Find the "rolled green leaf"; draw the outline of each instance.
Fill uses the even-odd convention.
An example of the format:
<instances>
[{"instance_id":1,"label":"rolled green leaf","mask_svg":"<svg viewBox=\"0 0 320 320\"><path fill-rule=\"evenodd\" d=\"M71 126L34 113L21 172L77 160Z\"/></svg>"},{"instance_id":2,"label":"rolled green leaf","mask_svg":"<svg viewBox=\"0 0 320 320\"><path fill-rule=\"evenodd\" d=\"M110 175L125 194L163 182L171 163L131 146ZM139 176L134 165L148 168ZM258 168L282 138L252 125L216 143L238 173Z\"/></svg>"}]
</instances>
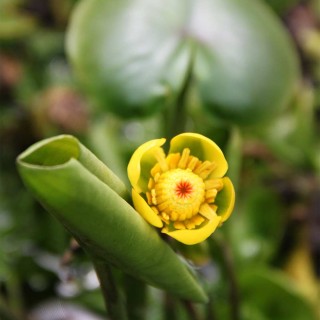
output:
<instances>
[{"instance_id":1,"label":"rolled green leaf","mask_svg":"<svg viewBox=\"0 0 320 320\"><path fill-rule=\"evenodd\" d=\"M206 295L192 272L178 257L173 251L124 199L127 193L125 186L112 172L74 137L66 135L56 137L44 140L32 146L19 156L17 162L19 172L26 186L48 211L54 215L64 226L81 244L88 253L98 259L111 264L128 273L152 285L171 292L181 298L201 302L207 302Z\"/></svg>"}]
</instances>

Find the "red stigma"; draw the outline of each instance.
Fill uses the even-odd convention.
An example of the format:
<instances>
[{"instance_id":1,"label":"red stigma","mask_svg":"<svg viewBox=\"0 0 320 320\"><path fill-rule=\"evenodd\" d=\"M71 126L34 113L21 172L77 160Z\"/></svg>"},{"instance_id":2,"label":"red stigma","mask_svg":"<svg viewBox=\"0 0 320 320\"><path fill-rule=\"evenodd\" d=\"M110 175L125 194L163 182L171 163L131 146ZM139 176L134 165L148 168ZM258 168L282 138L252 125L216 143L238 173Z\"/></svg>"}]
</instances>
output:
<instances>
[{"instance_id":1,"label":"red stigma","mask_svg":"<svg viewBox=\"0 0 320 320\"><path fill-rule=\"evenodd\" d=\"M180 181L176 186L175 192L178 197L183 198L188 198L191 194L193 190L191 183L188 181Z\"/></svg>"}]
</instances>

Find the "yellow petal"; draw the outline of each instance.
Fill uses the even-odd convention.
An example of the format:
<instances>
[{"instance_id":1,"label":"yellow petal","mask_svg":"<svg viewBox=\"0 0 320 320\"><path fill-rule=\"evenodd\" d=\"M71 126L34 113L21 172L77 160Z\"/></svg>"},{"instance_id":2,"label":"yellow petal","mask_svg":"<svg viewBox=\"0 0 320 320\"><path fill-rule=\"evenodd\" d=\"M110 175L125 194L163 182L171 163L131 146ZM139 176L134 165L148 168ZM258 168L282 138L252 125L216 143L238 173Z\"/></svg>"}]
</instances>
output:
<instances>
[{"instance_id":1,"label":"yellow petal","mask_svg":"<svg viewBox=\"0 0 320 320\"><path fill-rule=\"evenodd\" d=\"M223 181L224 188L220 191L215 199L215 205L217 205L218 209L217 208L217 213L221 218L221 223L227 220L230 216L233 210L235 202L235 191L233 185L231 181L227 176L222 179Z\"/></svg>"},{"instance_id":2,"label":"yellow petal","mask_svg":"<svg viewBox=\"0 0 320 320\"><path fill-rule=\"evenodd\" d=\"M149 223L156 227L161 228L163 225L162 221L158 215L151 208L147 203L140 195L136 190L132 189L132 198L134 206L137 212Z\"/></svg>"},{"instance_id":3,"label":"yellow petal","mask_svg":"<svg viewBox=\"0 0 320 320\"><path fill-rule=\"evenodd\" d=\"M149 141L141 145L133 154L129 162L127 170L129 180L133 188L137 190L138 193L142 192L147 190L147 185L149 181L150 175L150 171L157 161L153 154L155 150L160 147L167 141L163 138L161 139L157 139Z\"/></svg>"},{"instance_id":4,"label":"yellow petal","mask_svg":"<svg viewBox=\"0 0 320 320\"><path fill-rule=\"evenodd\" d=\"M171 237L187 245L191 245L199 243L207 239L215 230L219 225L222 217L216 216L214 218L201 228L197 229L187 230L177 230L170 232L163 229L162 232L167 234Z\"/></svg>"},{"instance_id":5,"label":"yellow petal","mask_svg":"<svg viewBox=\"0 0 320 320\"><path fill-rule=\"evenodd\" d=\"M189 148L191 151L190 155L198 157L202 161L208 160L213 162L217 165L213 172L207 178L216 178L223 177L227 171L228 165L226 160L221 150L213 141L206 137L202 135L194 133L184 133L174 137L171 141L169 153L183 152L184 148Z\"/></svg>"},{"instance_id":6,"label":"yellow petal","mask_svg":"<svg viewBox=\"0 0 320 320\"><path fill-rule=\"evenodd\" d=\"M199 213L204 217L209 220L211 220L215 218L216 214L216 212L208 205L210 204L205 203L203 204L202 204L199 210Z\"/></svg>"}]
</instances>

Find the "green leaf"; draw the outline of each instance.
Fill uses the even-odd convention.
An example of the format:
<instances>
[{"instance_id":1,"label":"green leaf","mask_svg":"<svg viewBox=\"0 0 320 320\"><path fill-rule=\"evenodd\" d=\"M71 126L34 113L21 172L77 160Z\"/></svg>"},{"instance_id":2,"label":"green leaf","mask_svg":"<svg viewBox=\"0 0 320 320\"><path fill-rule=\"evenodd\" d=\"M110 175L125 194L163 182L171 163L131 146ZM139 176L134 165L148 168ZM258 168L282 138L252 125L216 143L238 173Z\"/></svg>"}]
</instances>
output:
<instances>
[{"instance_id":1,"label":"green leaf","mask_svg":"<svg viewBox=\"0 0 320 320\"><path fill-rule=\"evenodd\" d=\"M75 138L71 136L63 135L41 141L32 146L18 157L18 168L21 176L26 186L48 211L54 215L94 258L113 265L124 271L153 285L169 291L182 298L200 302L206 302L206 295L189 268L181 262L172 249L162 240L154 229L144 221L136 211L122 198L126 196L126 190L123 184L112 172Z\"/></svg>"},{"instance_id":2,"label":"green leaf","mask_svg":"<svg viewBox=\"0 0 320 320\"><path fill-rule=\"evenodd\" d=\"M181 90L191 61L191 72L193 83L205 108L220 119L235 123L254 123L270 117L290 99L297 82L297 61L294 49L282 25L268 7L256 0L206 0L196 1L174 0L121 0L117 1L105 0L82 0L74 12L67 35L67 51L79 81L93 99L105 109L127 117L149 114L158 110L168 99L177 97Z\"/></svg>"},{"instance_id":3,"label":"green leaf","mask_svg":"<svg viewBox=\"0 0 320 320\"><path fill-rule=\"evenodd\" d=\"M243 310L245 310L244 319L248 320L265 319L281 320L285 319L298 320L316 320L316 316L310 305L299 292L291 281L282 272L265 269L251 269L241 274L240 278L241 298L243 302Z\"/></svg>"},{"instance_id":4,"label":"green leaf","mask_svg":"<svg viewBox=\"0 0 320 320\"><path fill-rule=\"evenodd\" d=\"M162 105L170 90L178 91L186 71L190 53L188 42L181 41L180 29L187 14L187 7L183 8L179 2L169 0L161 1L100 1L90 0L81 2L74 13L67 37L67 49L79 80L92 95L94 99L98 99L104 106L118 114L125 116L135 116L153 112Z\"/></svg>"},{"instance_id":5,"label":"green leaf","mask_svg":"<svg viewBox=\"0 0 320 320\"><path fill-rule=\"evenodd\" d=\"M263 120L269 119L277 113L282 107L288 103L298 82L297 77L297 61L295 52L289 38L279 20L262 2L247 0L242 1L232 0L199 1L199 26L199 34L207 36L201 40L206 44L199 49L198 61L200 93L206 108L217 117L226 121L238 124L254 124ZM207 20L207 24L200 24L203 19Z\"/></svg>"},{"instance_id":6,"label":"green leaf","mask_svg":"<svg viewBox=\"0 0 320 320\"><path fill-rule=\"evenodd\" d=\"M239 214L234 215L229 226L230 230L230 235L234 251L236 255L238 265L245 269L252 265L263 264L271 260L277 250L283 235L285 217L282 205L276 192L267 187L262 187L252 182L248 190L244 190L246 195L240 204L241 208Z\"/></svg>"},{"instance_id":7,"label":"green leaf","mask_svg":"<svg viewBox=\"0 0 320 320\"><path fill-rule=\"evenodd\" d=\"M269 4L278 14L284 14L290 9L296 5L298 4L299 0L265 0L265 2Z\"/></svg>"}]
</instances>

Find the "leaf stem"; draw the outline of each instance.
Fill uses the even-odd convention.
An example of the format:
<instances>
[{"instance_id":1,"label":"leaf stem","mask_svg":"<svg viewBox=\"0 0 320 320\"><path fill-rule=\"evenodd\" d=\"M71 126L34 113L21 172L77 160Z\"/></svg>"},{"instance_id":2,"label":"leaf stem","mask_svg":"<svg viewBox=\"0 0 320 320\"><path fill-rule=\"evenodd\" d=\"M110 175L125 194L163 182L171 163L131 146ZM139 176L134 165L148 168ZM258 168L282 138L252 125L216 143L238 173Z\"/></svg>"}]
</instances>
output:
<instances>
[{"instance_id":1,"label":"leaf stem","mask_svg":"<svg viewBox=\"0 0 320 320\"><path fill-rule=\"evenodd\" d=\"M177 308L176 304L177 302L175 298L174 298L166 292L165 291L164 298L164 319L168 320L175 319L176 317L176 308Z\"/></svg>"},{"instance_id":2,"label":"leaf stem","mask_svg":"<svg viewBox=\"0 0 320 320\"><path fill-rule=\"evenodd\" d=\"M212 297L207 305L206 312L206 318L204 319L209 320L217 320L217 318L214 311L215 308L214 303Z\"/></svg>"},{"instance_id":3,"label":"leaf stem","mask_svg":"<svg viewBox=\"0 0 320 320\"><path fill-rule=\"evenodd\" d=\"M18 318L13 313L10 309L5 298L0 294L0 319L7 320L18 320ZM20 319L22 319L21 317Z\"/></svg>"},{"instance_id":4,"label":"leaf stem","mask_svg":"<svg viewBox=\"0 0 320 320\"><path fill-rule=\"evenodd\" d=\"M21 284L18 276L13 272L8 273L7 284L8 298L9 310L12 310L12 314L18 319L23 319L24 317L24 311L23 298L21 290Z\"/></svg>"},{"instance_id":5,"label":"leaf stem","mask_svg":"<svg viewBox=\"0 0 320 320\"><path fill-rule=\"evenodd\" d=\"M225 272L228 280L229 286L229 293L230 309L231 307L230 314L230 320L240 320L240 299L239 290L234 261L232 252L231 248L228 243L226 238L221 234L221 236L215 236L215 243L219 249L223 263Z\"/></svg>"},{"instance_id":6,"label":"leaf stem","mask_svg":"<svg viewBox=\"0 0 320 320\"><path fill-rule=\"evenodd\" d=\"M229 295L230 315L231 320L240 320L240 299L239 288L237 279L236 274L236 267L234 261L233 252L226 235L220 232L215 233L215 237L209 238L210 251L218 258L222 265L221 270L223 277L227 281L229 286L228 291ZM214 309L208 309L212 312ZM216 320L216 317L211 318ZM207 315L210 319L209 315Z\"/></svg>"},{"instance_id":7,"label":"leaf stem","mask_svg":"<svg viewBox=\"0 0 320 320\"><path fill-rule=\"evenodd\" d=\"M130 320L141 320L145 319L146 315L146 307L147 289L147 285L143 282L129 275L125 275L126 300L127 304L127 310L128 316Z\"/></svg>"},{"instance_id":8,"label":"leaf stem","mask_svg":"<svg viewBox=\"0 0 320 320\"><path fill-rule=\"evenodd\" d=\"M234 320L239 320L240 318L240 303L239 292L234 265L234 263L231 251L229 246L224 243L222 246L222 252L229 280L229 297L231 309L231 319Z\"/></svg>"},{"instance_id":9,"label":"leaf stem","mask_svg":"<svg viewBox=\"0 0 320 320\"><path fill-rule=\"evenodd\" d=\"M232 180L236 193L239 189L239 183L241 171L242 161L242 136L239 128L235 126L231 128L231 133L229 142L227 147L226 154L227 159L229 166L228 173L228 177Z\"/></svg>"},{"instance_id":10,"label":"leaf stem","mask_svg":"<svg viewBox=\"0 0 320 320\"><path fill-rule=\"evenodd\" d=\"M199 320L200 318L198 313L194 306L190 301L185 300L183 301L182 302L184 307L189 316L190 320Z\"/></svg>"},{"instance_id":11,"label":"leaf stem","mask_svg":"<svg viewBox=\"0 0 320 320\"><path fill-rule=\"evenodd\" d=\"M111 267L102 261L94 258L92 258L93 264L94 262L94 267L98 277L104 300L106 306L109 314L110 319L115 320L128 320L127 316L122 295L116 284L113 273Z\"/></svg>"},{"instance_id":12,"label":"leaf stem","mask_svg":"<svg viewBox=\"0 0 320 320\"><path fill-rule=\"evenodd\" d=\"M191 43L191 51L190 58L186 73L185 78L180 91L176 98L176 99L170 101L168 108L165 110L164 121L165 126L164 131L169 141L176 135L185 131L186 130L187 116L186 107L190 86L192 82L193 77L192 72L193 72L194 58L194 47Z\"/></svg>"}]
</instances>

